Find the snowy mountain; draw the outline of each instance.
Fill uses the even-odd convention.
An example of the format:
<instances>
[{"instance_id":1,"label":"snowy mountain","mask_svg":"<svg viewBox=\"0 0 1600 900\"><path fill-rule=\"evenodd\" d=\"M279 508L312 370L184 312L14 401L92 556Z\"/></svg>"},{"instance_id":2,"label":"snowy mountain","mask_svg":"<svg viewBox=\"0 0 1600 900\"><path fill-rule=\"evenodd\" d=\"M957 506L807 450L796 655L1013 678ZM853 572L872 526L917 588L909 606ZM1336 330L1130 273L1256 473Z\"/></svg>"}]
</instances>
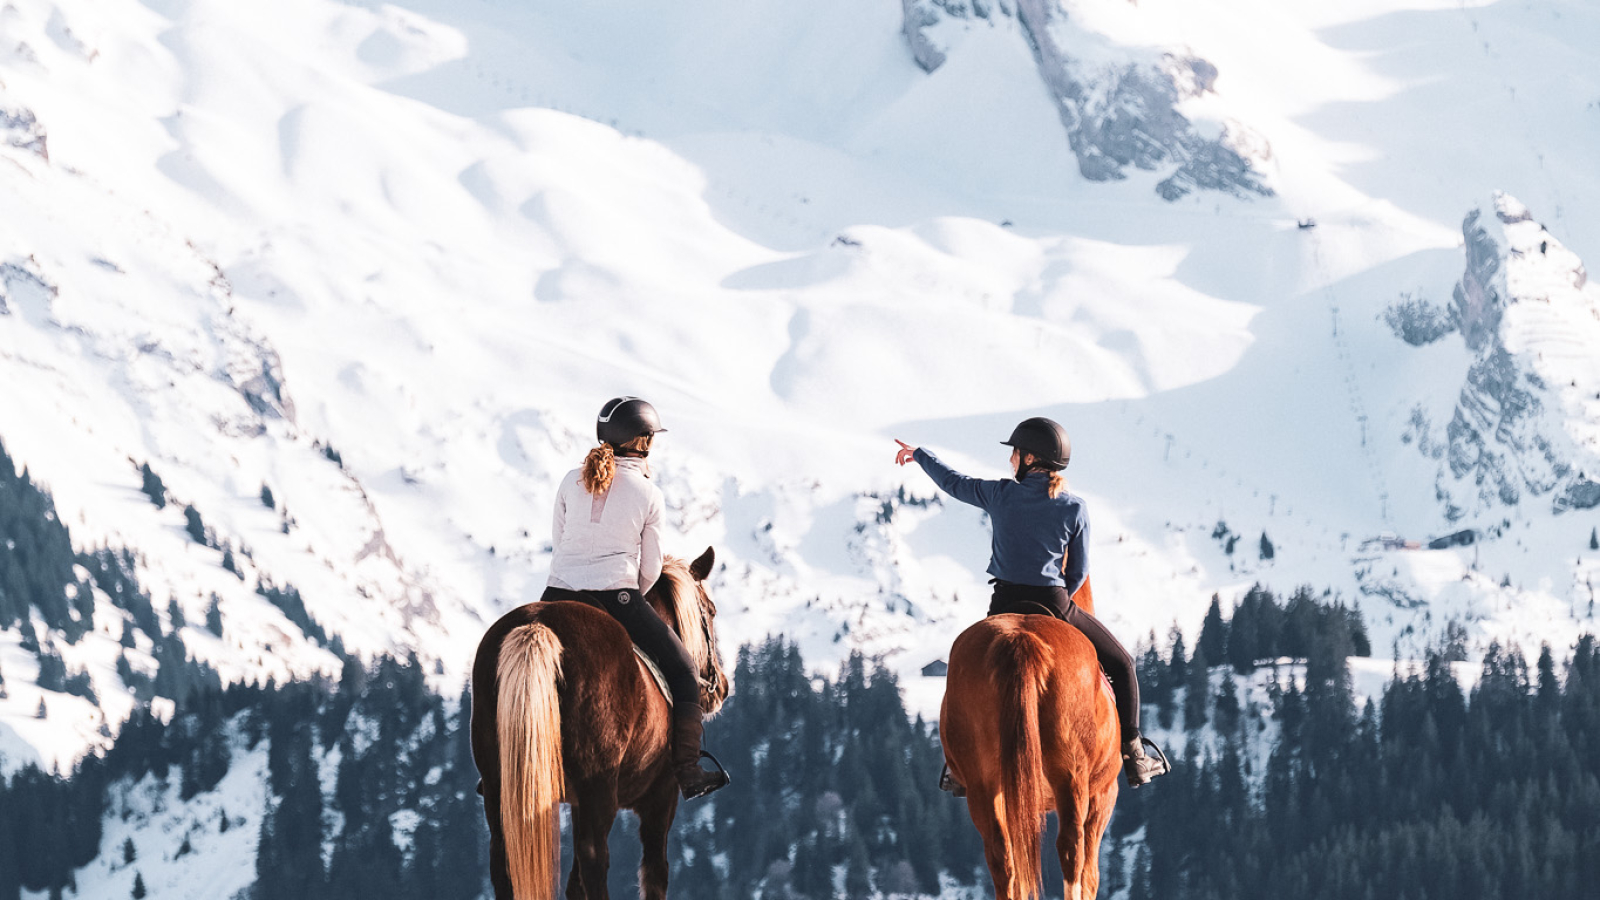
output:
<instances>
[{"instance_id":1,"label":"snowy mountain","mask_svg":"<svg viewBox=\"0 0 1600 900\"><path fill-rule=\"evenodd\" d=\"M1585 6L1378 0L1332 5L1213 0L910 0L678 4L436 3L8 0L0 14L0 442L51 495L77 549L126 548L163 624L224 681L338 676L339 657L257 589L292 584L316 624L356 655L416 651L443 695L455 696L484 625L543 589L554 482L588 449L593 411L613 394L649 396L672 428L652 463L670 504L674 552L717 546L724 646L786 633L818 664L862 648L903 672L913 707L936 710L942 683L913 675L985 606L986 525L892 460L892 436L930 446L971 473L1000 477L1009 426L1033 413L1065 421L1079 450L1068 476L1093 510L1093 576L1103 615L1129 642L1177 622L1193 634L1214 592L1231 602L1256 582L1331 589L1363 605L1377 650L1357 679L1367 690L1455 623L1480 647L1493 638L1562 647L1592 623L1600 397L1595 345L1600 292L1582 273L1600 253L1600 79L1594 56L1600 16ZM0 631L0 767L62 765L105 743L137 705L116 659L152 668L156 639L97 587L93 631L78 642L38 627L72 672L87 672L97 701L37 687L39 662L17 629ZM1476 542L1429 551L1367 544L1383 533L1419 542L1471 529ZM165 484L164 508L141 491L145 465ZM190 535L186 506L204 518L205 543ZM215 595L221 633L201 626Z\"/></svg>"}]
</instances>

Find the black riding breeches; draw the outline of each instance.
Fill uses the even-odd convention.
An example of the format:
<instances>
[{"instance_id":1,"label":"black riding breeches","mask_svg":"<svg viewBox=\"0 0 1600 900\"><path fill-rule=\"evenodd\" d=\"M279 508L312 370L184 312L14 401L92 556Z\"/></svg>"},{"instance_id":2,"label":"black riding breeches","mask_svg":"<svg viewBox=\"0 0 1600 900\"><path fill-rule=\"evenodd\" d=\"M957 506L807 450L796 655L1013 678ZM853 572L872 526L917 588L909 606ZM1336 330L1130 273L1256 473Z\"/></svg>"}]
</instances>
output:
<instances>
[{"instance_id":1,"label":"black riding breeches","mask_svg":"<svg viewBox=\"0 0 1600 900\"><path fill-rule=\"evenodd\" d=\"M1030 585L996 582L988 614L994 615L1012 611L1009 607L1019 603L1033 603L1047 607L1086 636L1094 646L1100 665L1111 681L1124 741L1139 732L1140 700L1134 658L1106 627L1096 618L1075 604L1064 587Z\"/></svg>"},{"instance_id":2,"label":"black riding breeches","mask_svg":"<svg viewBox=\"0 0 1600 900\"><path fill-rule=\"evenodd\" d=\"M637 590L579 591L547 587L540 600L546 601L569 600L587 603L603 610L623 625L632 642L655 661L665 677L672 698L674 718L691 717L697 721L701 718L700 687L693 661L679 638Z\"/></svg>"}]
</instances>

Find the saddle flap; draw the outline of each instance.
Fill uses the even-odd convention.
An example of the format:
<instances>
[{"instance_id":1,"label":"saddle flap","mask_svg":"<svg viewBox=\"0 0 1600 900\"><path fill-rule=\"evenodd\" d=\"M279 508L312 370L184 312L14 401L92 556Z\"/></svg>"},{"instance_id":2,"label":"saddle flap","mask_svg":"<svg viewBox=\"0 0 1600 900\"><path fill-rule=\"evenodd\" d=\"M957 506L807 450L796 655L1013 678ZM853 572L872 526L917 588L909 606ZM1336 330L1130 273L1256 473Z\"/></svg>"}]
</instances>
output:
<instances>
[{"instance_id":1,"label":"saddle flap","mask_svg":"<svg viewBox=\"0 0 1600 900\"><path fill-rule=\"evenodd\" d=\"M657 663L651 658L637 645L633 645L632 649L640 665L651 678L670 708L673 704L671 693L665 676Z\"/></svg>"}]
</instances>

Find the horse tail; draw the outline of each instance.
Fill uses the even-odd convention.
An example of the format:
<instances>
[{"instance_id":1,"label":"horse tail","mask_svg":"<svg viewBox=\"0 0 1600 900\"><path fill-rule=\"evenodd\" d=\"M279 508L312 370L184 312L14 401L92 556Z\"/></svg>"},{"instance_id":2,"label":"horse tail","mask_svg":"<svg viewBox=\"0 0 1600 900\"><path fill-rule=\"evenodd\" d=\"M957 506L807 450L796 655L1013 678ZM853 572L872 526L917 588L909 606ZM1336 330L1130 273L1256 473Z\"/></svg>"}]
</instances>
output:
<instances>
[{"instance_id":1,"label":"horse tail","mask_svg":"<svg viewBox=\"0 0 1600 900\"><path fill-rule=\"evenodd\" d=\"M555 897L559 872L560 836L559 812L564 788L558 684L561 678L562 647L553 630L536 623L511 630L502 645L497 664L501 813L509 876L517 900Z\"/></svg>"},{"instance_id":2,"label":"horse tail","mask_svg":"<svg viewBox=\"0 0 1600 900\"><path fill-rule=\"evenodd\" d=\"M1001 791L1006 848L1013 885L1011 896L1024 900L1034 900L1039 895L1041 871L1040 838L1043 817L1048 812L1039 721L1040 694L1053 658L1048 647L1037 635L1018 628L998 635L990 650L988 663L999 697Z\"/></svg>"}]
</instances>

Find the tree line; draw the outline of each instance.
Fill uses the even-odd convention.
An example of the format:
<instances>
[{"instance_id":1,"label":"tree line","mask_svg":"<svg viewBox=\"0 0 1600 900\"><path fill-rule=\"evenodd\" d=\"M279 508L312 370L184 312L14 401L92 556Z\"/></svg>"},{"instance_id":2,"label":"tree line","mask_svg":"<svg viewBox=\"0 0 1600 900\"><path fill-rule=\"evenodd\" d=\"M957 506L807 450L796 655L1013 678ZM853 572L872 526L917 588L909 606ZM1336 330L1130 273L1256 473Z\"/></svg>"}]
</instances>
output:
<instances>
[{"instance_id":1,"label":"tree line","mask_svg":"<svg viewBox=\"0 0 1600 900\"><path fill-rule=\"evenodd\" d=\"M1146 789L1125 794L1113 821L1108 883L1129 889L1129 899L1399 898L1406 900L1591 897L1600 877L1600 645L1588 634L1560 653L1545 645L1531 667L1518 648L1490 645L1473 688L1465 690L1452 647L1437 649L1418 665L1400 665L1379 698L1356 703L1345 659L1353 643L1336 629L1317 631L1302 660L1270 690L1270 719L1278 726L1263 768L1245 751L1259 722L1223 715L1234 679L1224 678L1218 691L1190 677L1169 702L1184 709L1184 727L1191 728L1190 708L1207 717L1219 740L1191 744L1198 749L1175 761L1173 773ZM1168 660L1148 651L1140 666L1158 686L1172 688L1174 664L1182 654L1181 637ZM1188 665L1204 655L1204 633Z\"/></svg>"}]
</instances>

